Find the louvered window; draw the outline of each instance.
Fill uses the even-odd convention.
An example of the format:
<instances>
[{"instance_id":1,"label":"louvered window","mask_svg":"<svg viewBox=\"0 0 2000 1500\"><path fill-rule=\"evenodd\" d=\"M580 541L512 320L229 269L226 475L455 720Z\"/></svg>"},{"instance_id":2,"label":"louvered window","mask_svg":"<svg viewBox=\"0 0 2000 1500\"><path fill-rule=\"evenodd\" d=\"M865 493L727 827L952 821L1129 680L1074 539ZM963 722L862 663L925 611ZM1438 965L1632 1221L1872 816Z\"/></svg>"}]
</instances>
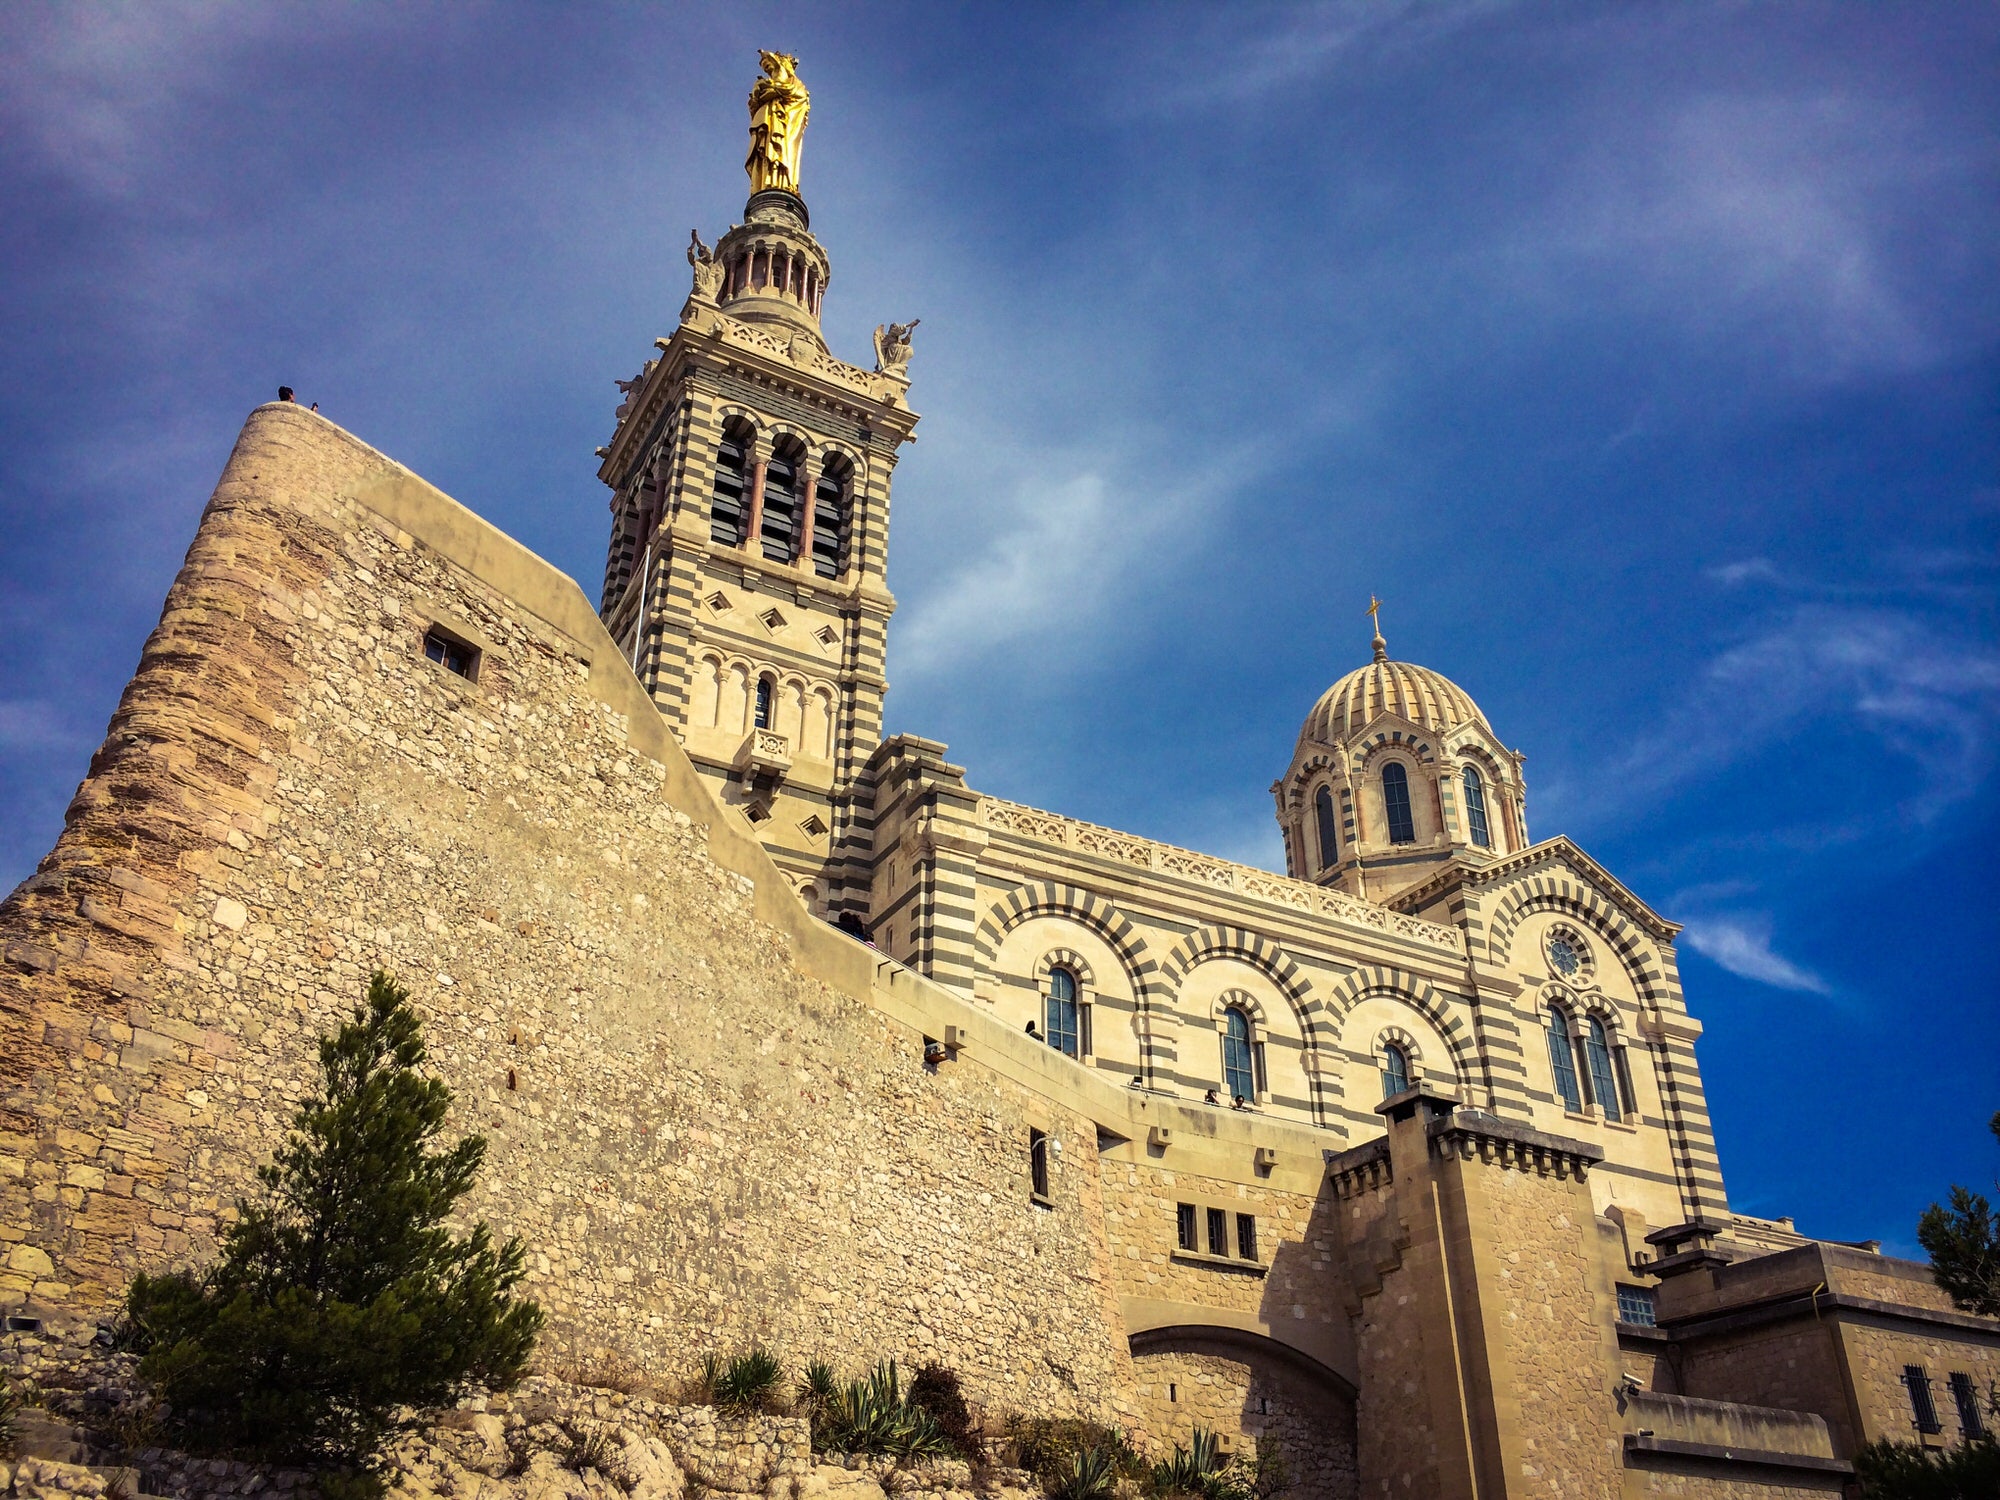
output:
<instances>
[{"instance_id":1,"label":"louvered window","mask_svg":"<svg viewBox=\"0 0 2000 1500\"><path fill-rule=\"evenodd\" d=\"M737 430L726 431L719 447L711 506L711 540L730 547L740 546L744 540L747 452L743 434Z\"/></svg>"},{"instance_id":2,"label":"louvered window","mask_svg":"<svg viewBox=\"0 0 2000 1500\"><path fill-rule=\"evenodd\" d=\"M794 453L786 452L775 453L766 466L761 525L761 553L767 560L790 562L794 558L801 519L801 506L798 491L799 472Z\"/></svg>"},{"instance_id":3,"label":"louvered window","mask_svg":"<svg viewBox=\"0 0 2000 1500\"><path fill-rule=\"evenodd\" d=\"M817 577L838 578L844 570L847 539L848 502L847 485L838 474L822 474L815 486L812 564Z\"/></svg>"}]
</instances>

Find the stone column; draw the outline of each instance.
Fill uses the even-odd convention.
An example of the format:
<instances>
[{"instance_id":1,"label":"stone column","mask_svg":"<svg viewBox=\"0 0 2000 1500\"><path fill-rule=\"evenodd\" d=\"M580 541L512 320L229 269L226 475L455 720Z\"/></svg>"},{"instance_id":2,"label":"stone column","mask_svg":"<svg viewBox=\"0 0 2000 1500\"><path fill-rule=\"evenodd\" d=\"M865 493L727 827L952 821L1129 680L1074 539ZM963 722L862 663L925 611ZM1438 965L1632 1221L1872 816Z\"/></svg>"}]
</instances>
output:
<instances>
[{"instance_id":1,"label":"stone column","mask_svg":"<svg viewBox=\"0 0 2000 1500\"><path fill-rule=\"evenodd\" d=\"M802 517L797 533L798 540L795 561L810 571L812 567L812 553L816 516L816 499L819 480L826 460L823 455L817 462L800 466L800 471L803 481Z\"/></svg>"},{"instance_id":2,"label":"stone column","mask_svg":"<svg viewBox=\"0 0 2000 1500\"><path fill-rule=\"evenodd\" d=\"M750 479L750 495L745 536L742 544L754 556L761 556L761 534L767 466L768 460L762 456L760 443L760 455L752 465Z\"/></svg>"}]
</instances>

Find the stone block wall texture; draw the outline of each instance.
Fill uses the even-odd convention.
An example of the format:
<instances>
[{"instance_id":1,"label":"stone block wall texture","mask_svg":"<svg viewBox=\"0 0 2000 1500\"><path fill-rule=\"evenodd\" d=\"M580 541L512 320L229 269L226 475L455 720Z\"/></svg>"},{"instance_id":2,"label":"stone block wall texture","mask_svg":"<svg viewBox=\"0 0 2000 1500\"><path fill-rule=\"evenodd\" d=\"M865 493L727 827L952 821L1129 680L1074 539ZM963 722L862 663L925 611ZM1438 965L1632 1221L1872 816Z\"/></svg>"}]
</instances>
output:
<instances>
[{"instance_id":1,"label":"stone block wall texture","mask_svg":"<svg viewBox=\"0 0 2000 1500\"><path fill-rule=\"evenodd\" d=\"M314 1078L314 1040L350 1014L375 967L396 973L426 1012L432 1061L458 1094L451 1127L488 1136L488 1167L466 1209L531 1246L529 1291L550 1311L552 1350L611 1350L653 1369L686 1369L708 1348L753 1341L857 1369L883 1357L950 1359L977 1398L1002 1406L1130 1421L1090 1124L978 1067L926 1068L918 1036L861 999L872 956L856 948L859 989L812 977L749 877L748 836L700 818L691 769L659 728L619 709L575 586L370 449L311 413L263 407L248 422L55 850L0 914L0 1222L7 1237L0 1295L109 1309L134 1271L202 1260ZM1051 1212L1028 1202L1029 1109L1063 1143ZM437 620L485 648L475 683L424 659L422 635Z\"/></svg>"},{"instance_id":2,"label":"stone block wall texture","mask_svg":"<svg viewBox=\"0 0 2000 1500\"><path fill-rule=\"evenodd\" d=\"M1350 1500L1357 1495L1355 1411L1352 1402L1331 1394L1323 1383L1303 1378L1283 1363L1246 1352L1187 1349L1142 1353L1135 1358L1136 1392L1149 1430L1185 1444L1193 1428L1239 1437L1245 1454L1274 1453L1294 1494Z\"/></svg>"}]
</instances>

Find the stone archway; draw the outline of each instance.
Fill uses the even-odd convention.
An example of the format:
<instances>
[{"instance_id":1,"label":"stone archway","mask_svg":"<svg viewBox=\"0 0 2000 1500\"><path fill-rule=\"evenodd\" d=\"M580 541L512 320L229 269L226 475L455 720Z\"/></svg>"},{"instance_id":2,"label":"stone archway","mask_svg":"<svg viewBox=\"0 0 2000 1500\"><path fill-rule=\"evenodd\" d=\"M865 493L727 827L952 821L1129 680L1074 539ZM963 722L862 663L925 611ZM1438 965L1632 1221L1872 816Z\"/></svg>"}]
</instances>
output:
<instances>
[{"instance_id":1,"label":"stone archway","mask_svg":"<svg viewBox=\"0 0 2000 1500\"><path fill-rule=\"evenodd\" d=\"M1351 1500L1358 1495L1356 1391L1352 1383L1300 1350L1250 1330L1203 1324L1182 1324L1149 1329L1130 1335L1137 1398L1152 1445L1162 1453L1175 1442L1186 1445L1195 1426L1206 1428L1243 1452L1276 1452L1288 1475L1286 1493L1301 1500Z\"/></svg>"}]
</instances>

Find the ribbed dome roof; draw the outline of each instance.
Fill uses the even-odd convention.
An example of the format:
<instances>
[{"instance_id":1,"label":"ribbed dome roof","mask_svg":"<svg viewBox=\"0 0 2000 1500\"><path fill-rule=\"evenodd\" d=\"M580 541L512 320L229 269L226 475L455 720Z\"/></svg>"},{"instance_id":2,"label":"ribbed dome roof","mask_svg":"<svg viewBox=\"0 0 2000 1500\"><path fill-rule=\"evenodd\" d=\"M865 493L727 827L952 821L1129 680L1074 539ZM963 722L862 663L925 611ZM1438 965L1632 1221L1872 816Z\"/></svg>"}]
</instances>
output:
<instances>
[{"instance_id":1,"label":"ribbed dome roof","mask_svg":"<svg viewBox=\"0 0 2000 1500\"><path fill-rule=\"evenodd\" d=\"M1342 677L1319 699L1305 721L1300 738L1343 743L1383 712L1395 714L1438 734L1471 719L1490 729L1478 707L1462 689L1439 673L1421 666L1387 659L1378 642L1377 660Z\"/></svg>"}]
</instances>

